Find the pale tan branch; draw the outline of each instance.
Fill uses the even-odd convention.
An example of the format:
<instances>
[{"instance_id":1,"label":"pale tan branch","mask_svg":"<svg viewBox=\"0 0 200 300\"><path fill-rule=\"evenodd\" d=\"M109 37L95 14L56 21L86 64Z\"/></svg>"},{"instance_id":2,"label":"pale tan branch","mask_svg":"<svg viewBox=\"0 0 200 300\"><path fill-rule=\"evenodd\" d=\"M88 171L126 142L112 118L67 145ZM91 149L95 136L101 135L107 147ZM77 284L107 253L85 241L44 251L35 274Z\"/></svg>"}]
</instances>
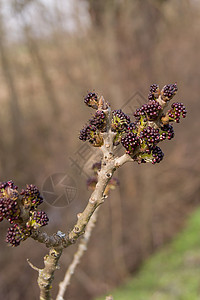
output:
<instances>
[{"instance_id":1,"label":"pale tan branch","mask_svg":"<svg viewBox=\"0 0 200 300\"><path fill-rule=\"evenodd\" d=\"M63 298L67 288L69 286L70 282L72 276L84 253L87 249L87 246L91 236L92 230L94 228L97 218L97 213L98 209L97 209L92 216L86 228L85 233L82 238L79 244L78 249L74 255L72 263L70 265L67 270L65 274L64 280L59 284L59 291L56 300L64 300L64 298Z\"/></svg>"},{"instance_id":2,"label":"pale tan branch","mask_svg":"<svg viewBox=\"0 0 200 300\"><path fill-rule=\"evenodd\" d=\"M78 218L77 222L72 229L68 235L58 232L50 237L48 234L37 229L33 231L31 237L41 243L44 243L48 247L61 248L65 248L75 243L79 236L83 234L86 226L90 218L98 206L103 203L106 197L104 194L105 189L109 181L112 177L115 170L127 162L134 161L128 154L125 154L120 157L114 157L113 152L113 147L109 146L111 141L108 142L108 147L104 146L101 147L102 152L104 153L104 157L102 161L102 167L98 175L98 182L94 191L89 199L88 203L84 211L78 214ZM105 136L105 140L108 141L109 137ZM110 152L108 152L108 148L110 148Z\"/></svg>"},{"instance_id":3,"label":"pale tan branch","mask_svg":"<svg viewBox=\"0 0 200 300\"><path fill-rule=\"evenodd\" d=\"M33 265L29 260L28 258L27 261L31 268L39 272L40 270L40 269Z\"/></svg>"},{"instance_id":4,"label":"pale tan branch","mask_svg":"<svg viewBox=\"0 0 200 300\"><path fill-rule=\"evenodd\" d=\"M40 269L36 267L28 260L27 260L29 265L35 270L38 272L38 280L37 280L40 290L40 300L51 300L51 296L50 293L52 286L52 282L54 278L54 276L55 270L59 268L58 263L60 257L62 253L62 250L58 250L51 248L49 252L49 254L44 257L44 265L45 265L43 269Z\"/></svg>"},{"instance_id":5,"label":"pale tan branch","mask_svg":"<svg viewBox=\"0 0 200 300\"><path fill-rule=\"evenodd\" d=\"M50 300L51 298L50 293L52 286L52 282L54 278L54 274L55 270L59 268L58 263L60 257L62 253L62 250L50 249L49 254L45 256L44 260L45 268L39 271L38 284L40 288L40 300Z\"/></svg>"},{"instance_id":6,"label":"pale tan branch","mask_svg":"<svg viewBox=\"0 0 200 300\"><path fill-rule=\"evenodd\" d=\"M96 210L104 201L107 196L105 190L116 169L129 161L133 161L127 153L118 158L115 157L113 151L113 140L115 136L111 129L112 115L110 107L105 103L104 103L107 108L104 112L107 117L107 121L106 132L102 134L104 141L104 143L101 149L103 156L101 164L101 169L98 174L98 181L86 207L83 212L77 215L77 221L72 230L66 235L60 231L50 237L44 232L40 232L39 230L35 230L32 234L32 238L44 244L48 247L50 247L49 255L46 256L44 260L45 268L39 271L38 283L40 288L40 299L43 300L45 299L50 300L50 295L51 285L54 275L54 273L58 266L58 261L62 253L63 249L75 243L78 238L85 233L85 234L78 248L78 253L75 254L74 259L67 272L65 280L61 284L63 291L59 299L62 299L65 290L70 281L71 276L80 260L81 257L86 249L86 246L90 236L94 221L91 222L87 232L86 227L93 215L95 221L95 216L94 214Z\"/></svg>"}]
</instances>

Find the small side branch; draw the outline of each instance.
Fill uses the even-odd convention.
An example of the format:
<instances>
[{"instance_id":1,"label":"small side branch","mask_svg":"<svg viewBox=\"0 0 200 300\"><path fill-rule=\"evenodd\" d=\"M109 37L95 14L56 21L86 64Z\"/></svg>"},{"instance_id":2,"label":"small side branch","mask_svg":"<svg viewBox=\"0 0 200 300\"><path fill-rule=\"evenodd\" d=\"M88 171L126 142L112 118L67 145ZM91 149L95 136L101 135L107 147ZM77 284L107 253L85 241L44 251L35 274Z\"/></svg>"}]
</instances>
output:
<instances>
[{"instance_id":1,"label":"small side branch","mask_svg":"<svg viewBox=\"0 0 200 300\"><path fill-rule=\"evenodd\" d=\"M40 300L51 300L51 296L50 293L52 286L52 282L54 278L54 274L57 269L59 268L58 263L59 260L62 253L62 250L58 250L51 248L49 252L49 254L44 257L44 263L45 267L42 269L40 269L36 267L28 260L27 260L29 265L35 270L38 272L38 280L37 280L40 290Z\"/></svg>"},{"instance_id":2,"label":"small side branch","mask_svg":"<svg viewBox=\"0 0 200 300\"><path fill-rule=\"evenodd\" d=\"M39 272L41 270L35 266L31 263L29 259L27 259L27 261L31 268Z\"/></svg>"},{"instance_id":3,"label":"small side branch","mask_svg":"<svg viewBox=\"0 0 200 300\"><path fill-rule=\"evenodd\" d=\"M115 167L118 168L125 164L127 162L133 162L133 160L129 155L125 153L125 154L120 157L116 158L115 161Z\"/></svg>"}]
</instances>

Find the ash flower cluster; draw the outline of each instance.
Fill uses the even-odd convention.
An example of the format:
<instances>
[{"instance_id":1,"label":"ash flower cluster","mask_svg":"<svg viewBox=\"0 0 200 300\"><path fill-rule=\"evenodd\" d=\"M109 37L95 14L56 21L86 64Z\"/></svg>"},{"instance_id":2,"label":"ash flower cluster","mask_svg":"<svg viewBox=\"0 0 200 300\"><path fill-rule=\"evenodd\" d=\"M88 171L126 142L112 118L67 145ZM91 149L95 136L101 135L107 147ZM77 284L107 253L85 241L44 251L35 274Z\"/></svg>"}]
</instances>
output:
<instances>
[{"instance_id":1,"label":"ash flower cluster","mask_svg":"<svg viewBox=\"0 0 200 300\"><path fill-rule=\"evenodd\" d=\"M81 140L86 141L88 140L93 146L98 147L102 145L103 145L103 140L100 134L102 132L103 132L106 126L106 117L104 112L99 110L97 110L95 114L84 127L80 132L80 136L79 137Z\"/></svg>"},{"instance_id":2,"label":"ash flower cluster","mask_svg":"<svg viewBox=\"0 0 200 300\"><path fill-rule=\"evenodd\" d=\"M13 246L17 246L23 241L27 239L32 234L32 230L39 227L47 225L49 220L45 212L37 210L37 207L43 202L43 198L42 198L38 189L35 185L27 185L19 194L18 187L11 180L9 181L0 183L0 222L7 219L11 225L7 231L6 242Z\"/></svg>"},{"instance_id":3,"label":"ash flower cluster","mask_svg":"<svg viewBox=\"0 0 200 300\"><path fill-rule=\"evenodd\" d=\"M112 111L112 120L111 129L115 134L113 141L114 146L121 144L125 149L126 153L131 156L131 158L139 163L151 162L153 164L159 163L163 159L164 154L158 145L161 141L174 139L174 131L173 127L170 123L174 122L179 123L181 118L185 118L187 113L185 106L181 103L177 102L171 104L171 108L165 112L166 109L169 103L176 94L178 89L176 83L165 85L161 90L157 84L151 84L147 102L135 111L133 120L120 109ZM103 140L102 135L106 127L106 116L105 111L99 111L99 99L96 93L89 93L85 98L84 102L89 106L97 110L97 111L93 118L89 120L89 124L84 127L80 132L79 138L84 141L89 141L94 146L101 147L103 144Z\"/></svg>"}]
</instances>

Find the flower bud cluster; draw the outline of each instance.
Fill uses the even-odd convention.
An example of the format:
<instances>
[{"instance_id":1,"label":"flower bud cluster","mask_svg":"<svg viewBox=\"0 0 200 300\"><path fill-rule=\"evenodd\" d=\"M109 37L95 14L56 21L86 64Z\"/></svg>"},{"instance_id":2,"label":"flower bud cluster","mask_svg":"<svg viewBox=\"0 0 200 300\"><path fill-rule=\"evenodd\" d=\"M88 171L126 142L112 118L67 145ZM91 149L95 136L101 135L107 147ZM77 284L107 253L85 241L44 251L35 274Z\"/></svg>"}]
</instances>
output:
<instances>
[{"instance_id":1,"label":"flower bud cluster","mask_svg":"<svg viewBox=\"0 0 200 300\"><path fill-rule=\"evenodd\" d=\"M158 98L160 94L160 90L158 85L156 84L154 84L150 86L150 89L148 97L149 100L154 100L158 99Z\"/></svg>"},{"instance_id":2,"label":"flower bud cluster","mask_svg":"<svg viewBox=\"0 0 200 300\"><path fill-rule=\"evenodd\" d=\"M18 195L17 188L12 181L10 181L6 182L0 183L0 221L3 221L4 218L8 220L11 224L16 220L19 218L20 210L17 201Z\"/></svg>"},{"instance_id":3,"label":"flower bud cluster","mask_svg":"<svg viewBox=\"0 0 200 300\"><path fill-rule=\"evenodd\" d=\"M15 224L8 228L6 238L6 242L15 247L20 245L21 242L25 240L29 237L31 233L29 229L22 226L18 224Z\"/></svg>"},{"instance_id":4,"label":"flower bud cluster","mask_svg":"<svg viewBox=\"0 0 200 300\"><path fill-rule=\"evenodd\" d=\"M31 215L29 221L27 223L27 227L33 228L35 229L42 226L46 226L48 223L49 219L47 215L44 211L31 211Z\"/></svg>"},{"instance_id":5,"label":"flower bud cluster","mask_svg":"<svg viewBox=\"0 0 200 300\"><path fill-rule=\"evenodd\" d=\"M22 200L23 206L27 209L33 210L37 208L43 201L43 199L41 195L40 194L39 190L35 185L31 184L26 186L26 189L22 189L21 193L19 194L22 196Z\"/></svg>"},{"instance_id":6,"label":"flower bud cluster","mask_svg":"<svg viewBox=\"0 0 200 300\"><path fill-rule=\"evenodd\" d=\"M178 87L177 89L177 84L175 83L176 84L171 84L165 85L161 91L161 96L162 100L166 102L171 100L175 95L177 93Z\"/></svg>"},{"instance_id":7,"label":"flower bud cluster","mask_svg":"<svg viewBox=\"0 0 200 300\"><path fill-rule=\"evenodd\" d=\"M141 141L143 141L146 145L150 147L153 146L157 145L157 144L160 140L160 136L159 129L156 129L152 127L148 126L144 128L143 128L141 132L140 133L139 137Z\"/></svg>"},{"instance_id":8,"label":"flower bud cluster","mask_svg":"<svg viewBox=\"0 0 200 300\"><path fill-rule=\"evenodd\" d=\"M99 102L97 94L93 92L90 92L84 99L84 101L86 105L95 109L98 109L98 106Z\"/></svg>"},{"instance_id":9,"label":"flower bud cluster","mask_svg":"<svg viewBox=\"0 0 200 300\"><path fill-rule=\"evenodd\" d=\"M138 134L136 134L131 131L129 131L123 138L122 136L121 143L126 150L126 153L130 155L131 156L133 155L136 149L139 144L139 139L137 135Z\"/></svg>"},{"instance_id":10,"label":"flower bud cluster","mask_svg":"<svg viewBox=\"0 0 200 300\"><path fill-rule=\"evenodd\" d=\"M163 158L164 156L164 154L161 149L157 146L153 146L146 149L146 151L142 152L139 153L135 159L139 164L143 163L150 162L153 164L159 163Z\"/></svg>"},{"instance_id":11,"label":"flower bud cluster","mask_svg":"<svg viewBox=\"0 0 200 300\"><path fill-rule=\"evenodd\" d=\"M153 164L158 163L163 159L164 154L158 146L159 143L165 140L171 140L174 136L174 129L170 122L174 122L179 123L181 117L185 118L187 113L183 103L173 103L170 110L165 113L164 111L169 102L176 94L178 89L176 83L166 85L160 90L159 86L156 84L151 85L148 97L148 102L137 109L134 114L135 119L132 123L130 117L121 110L116 110L112 111L112 116L111 129L115 134L113 141L114 147L121 143L125 149L127 154L129 154L133 159L139 163L151 162ZM102 146L103 142L101 133L103 133L106 127L106 120L107 116L104 110L103 112L105 117L97 111L97 112L93 119L89 120L89 124L81 130L79 138L84 141L89 140L89 142L97 146ZM97 103L97 95L90 92L84 101L89 107L93 103ZM97 136L101 142L97 143Z\"/></svg>"},{"instance_id":12,"label":"flower bud cluster","mask_svg":"<svg viewBox=\"0 0 200 300\"><path fill-rule=\"evenodd\" d=\"M173 84L165 85L160 93L160 90L157 84L153 84L150 88L150 92L148 96L149 101L138 109L136 111L134 114L136 121L134 124L135 128L132 126L129 131L134 133L135 140L134 145L132 152L128 148L127 142L122 144L125 148L127 153L135 160L139 163L151 162L153 164L158 163L164 158L164 154L157 144L166 139L171 140L174 136L174 131L173 126L168 123L173 121L178 123L180 121L180 117L186 117L186 110L182 103L175 103L171 105L171 109L165 115L164 110L166 106L168 101L171 100L177 91L177 85ZM139 146L135 148L137 138L139 141ZM127 140L130 135L128 132L124 139ZM132 142L130 142L129 147L131 146Z\"/></svg>"},{"instance_id":13,"label":"flower bud cluster","mask_svg":"<svg viewBox=\"0 0 200 300\"><path fill-rule=\"evenodd\" d=\"M3 221L4 218L8 220L11 224L18 219L20 215L20 211L19 206L17 200L18 199L18 195L17 186L14 185L13 181L9 180L11 181L0 183L0 221Z\"/></svg>"},{"instance_id":14,"label":"flower bud cluster","mask_svg":"<svg viewBox=\"0 0 200 300\"><path fill-rule=\"evenodd\" d=\"M169 121L173 121L177 123L180 123L180 119L181 117L185 118L186 116L187 111L186 110L185 105L184 107L183 103L173 103L171 106L171 108L167 113L169 117Z\"/></svg>"},{"instance_id":15,"label":"flower bud cluster","mask_svg":"<svg viewBox=\"0 0 200 300\"><path fill-rule=\"evenodd\" d=\"M143 120L156 120L160 114L160 113L162 110L162 108L160 104L155 100L148 100L150 101L146 104L142 105L142 107L135 110L137 111L134 114L135 118L138 120L140 120L141 116L143 116L146 118Z\"/></svg>"},{"instance_id":16,"label":"flower bud cluster","mask_svg":"<svg viewBox=\"0 0 200 300\"><path fill-rule=\"evenodd\" d=\"M42 198L38 189L35 185L27 185L19 194L18 187L14 185L13 181L6 182L0 183L0 221L3 221L3 219L7 219L12 226L8 228L6 239L6 242L13 246L19 246L20 242L26 240L31 234L33 229L38 227L47 225L48 221L48 218L45 212L37 211L37 207L43 202L43 198Z\"/></svg>"},{"instance_id":17,"label":"flower bud cluster","mask_svg":"<svg viewBox=\"0 0 200 300\"><path fill-rule=\"evenodd\" d=\"M160 141L167 140L165 139L171 140L174 136L174 130L172 125L171 124L168 124L161 126L159 130L160 136Z\"/></svg>"},{"instance_id":18,"label":"flower bud cluster","mask_svg":"<svg viewBox=\"0 0 200 300\"><path fill-rule=\"evenodd\" d=\"M112 131L116 132L116 135L114 139L114 145L117 146L120 142L123 135L127 130L130 123L130 117L124 113L121 109L117 110L114 110L112 113L112 123L111 125Z\"/></svg>"},{"instance_id":19,"label":"flower bud cluster","mask_svg":"<svg viewBox=\"0 0 200 300\"><path fill-rule=\"evenodd\" d=\"M101 132L104 132L106 125L106 117L104 112L99 110L97 110L94 116L90 119L89 120L88 124L80 131L79 139L83 141L87 141L87 140L94 146L98 147L102 145L103 144L103 140L101 134Z\"/></svg>"},{"instance_id":20,"label":"flower bud cluster","mask_svg":"<svg viewBox=\"0 0 200 300\"><path fill-rule=\"evenodd\" d=\"M119 132L128 130L127 129L127 128L130 123L130 117L124 113L121 109L117 110L114 110L112 113L112 125L111 125L113 130Z\"/></svg>"}]
</instances>

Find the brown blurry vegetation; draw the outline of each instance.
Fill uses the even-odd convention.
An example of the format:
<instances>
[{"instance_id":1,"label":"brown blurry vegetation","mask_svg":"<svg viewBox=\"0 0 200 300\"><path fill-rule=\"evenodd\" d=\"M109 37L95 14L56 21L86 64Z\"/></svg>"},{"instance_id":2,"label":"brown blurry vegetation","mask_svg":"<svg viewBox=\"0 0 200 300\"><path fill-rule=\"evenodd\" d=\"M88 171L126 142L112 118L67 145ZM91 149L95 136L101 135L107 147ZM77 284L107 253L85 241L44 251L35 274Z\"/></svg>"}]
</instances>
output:
<instances>
[{"instance_id":1,"label":"brown blurry vegetation","mask_svg":"<svg viewBox=\"0 0 200 300\"><path fill-rule=\"evenodd\" d=\"M0 13L0 160L1 182L12 178L18 186L22 187L27 183L37 184L40 188L46 177L57 172L68 172L69 165L68 157L73 155L82 143L78 139L78 133L90 114L84 105L82 100L87 91L94 90L105 97L111 104L113 109L121 108L128 98L138 91L146 98L150 84L158 83L161 87L165 84L177 82L179 90L175 101L184 102L188 111L187 118L179 125L175 125L175 139L161 144L166 158L158 165L145 165L127 164L118 172L120 187L112 193L99 212L99 218L88 249L72 281L66 299L91 299L117 285L139 267L140 263L154 251L168 241L181 227L189 211L199 204L200 147L199 122L200 34L200 6L198 1L159 0L133 1L102 0L93 1L75 0L74 18L76 22L76 30L69 32L61 25L61 9L56 12L57 21L51 22L51 16L39 0L34 2L37 7L37 17L31 26L25 21L26 9L34 1L13 1L12 13L21 20L23 37L18 40L10 41L7 20ZM36 281L37 274L27 265L26 258L30 259L36 266L42 266L42 258L47 251L43 246L30 239L15 249L9 248L4 241L7 225L3 222L0 228L1 232L0 263L0 294L3 299L38 299L39 293ZM80 184L78 198L65 208L56 208L44 203L42 208L47 211L51 220L47 230L51 233L61 230L66 231L73 225L77 213L83 209L89 194L84 184L85 180L84 175ZM56 274L55 287L63 277L66 269L77 246L73 246L65 251L61 260L61 268ZM79 7L87 2L90 19L90 23L85 26L80 23ZM43 18L50 33L43 35L36 34L39 18Z\"/></svg>"}]
</instances>

